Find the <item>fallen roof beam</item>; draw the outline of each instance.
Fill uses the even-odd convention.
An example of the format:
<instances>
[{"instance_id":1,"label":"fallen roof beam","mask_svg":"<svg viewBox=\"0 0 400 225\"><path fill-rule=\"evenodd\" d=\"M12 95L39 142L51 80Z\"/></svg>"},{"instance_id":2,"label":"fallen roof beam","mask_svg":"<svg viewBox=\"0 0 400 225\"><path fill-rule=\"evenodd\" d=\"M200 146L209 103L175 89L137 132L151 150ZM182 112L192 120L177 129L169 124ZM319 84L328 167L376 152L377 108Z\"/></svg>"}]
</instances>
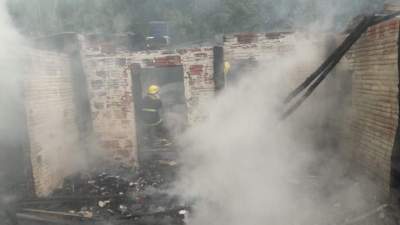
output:
<instances>
[{"instance_id":1,"label":"fallen roof beam","mask_svg":"<svg viewBox=\"0 0 400 225\"><path fill-rule=\"evenodd\" d=\"M377 16L377 15L365 17L357 26L346 38L338 48L324 61L320 67L308 77L295 89L288 95L284 101L284 105L289 105L287 109L282 113L281 119L284 120L287 118L300 107L303 103L315 90L329 74L332 70L340 61L344 56L359 39L366 30L370 27L394 18L400 15L400 12L398 12L385 16ZM300 95L304 90L305 92L297 101L292 104L290 104L293 99Z\"/></svg>"}]
</instances>

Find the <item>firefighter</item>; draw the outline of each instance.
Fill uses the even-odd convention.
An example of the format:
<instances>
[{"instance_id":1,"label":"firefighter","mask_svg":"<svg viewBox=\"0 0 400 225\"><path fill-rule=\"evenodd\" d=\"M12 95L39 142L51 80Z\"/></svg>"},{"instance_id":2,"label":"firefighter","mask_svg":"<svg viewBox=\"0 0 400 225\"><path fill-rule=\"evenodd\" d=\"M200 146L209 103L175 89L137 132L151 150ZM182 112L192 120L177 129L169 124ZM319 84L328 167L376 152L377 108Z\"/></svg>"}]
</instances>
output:
<instances>
[{"instance_id":1,"label":"firefighter","mask_svg":"<svg viewBox=\"0 0 400 225\"><path fill-rule=\"evenodd\" d=\"M224 75L226 75L230 72L231 66L229 62L227 61L225 61L224 64Z\"/></svg>"},{"instance_id":2,"label":"firefighter","mask_svg":"<svg viewBox=\"0 0 400 225\"><path fill-rule=\"evenodd\" d=\"M161 116L162 106L162 102L159 95L160 89L157 85L149 85L146 96L142 99L142 108L143 122L145 126L147 140L149 145L154 145L158 143L161 143L165 145L169 145L169 141L167 139L167 130L165 129L163 121Z\"/></svg>"}]
</instances>

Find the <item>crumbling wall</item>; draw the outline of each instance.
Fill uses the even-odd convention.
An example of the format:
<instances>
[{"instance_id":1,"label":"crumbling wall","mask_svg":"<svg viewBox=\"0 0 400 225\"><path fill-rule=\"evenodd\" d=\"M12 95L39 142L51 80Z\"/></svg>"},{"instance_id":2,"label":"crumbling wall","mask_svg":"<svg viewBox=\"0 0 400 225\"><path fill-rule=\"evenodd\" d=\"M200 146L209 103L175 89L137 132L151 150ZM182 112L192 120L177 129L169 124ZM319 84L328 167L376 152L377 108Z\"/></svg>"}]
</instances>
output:
<instances>
[{"instance_id":1,"label":"crumbling wall","mask_svg":"<svg viewBox=\"0 0 400 225\"><path fill-rule=\"evenodd\" d=\"M78 142L79 138L79 132L76 121L76 112L73 97L72 74L70 70L70 60L67 54L39 50L29 50L28 53L30 63L27 67L24 83L24 93L28 132L29 136L29 145L35 189L38 196L45 196L52 192L56 187L62 184L64 178L74 172L76 168L76 163L79 159L80 154L80 150Z\"/></svg>"},{"instance_id":2,"label":"crumbling wall","mask_svg":"<svg viewBox=\"0 0 400 225\"><path fill-rule=\"evenodd\" d=\"M246 74L246 68L243 72L243 65L254 62L269 63L273 64L276 60L285 59L292 53L298 51L298 41L306 41L309 46L312 42L312 45L307 47L321 46L321 58L325 57L326 42L331 38L332 34L318 34L318 36L311 33L274 32L272 33L242 33L227 35L224 36L224 60L230 63L231 67L231 71L239 71L241 77L242 73ZM296 66L288 79L285 80L289 93L289 91L301 82L317 67L319 63L318 58L313 55L305 58L305 62ZM226 79L229 84L229 77L233 74L228 72ZM255 66L249 66L250 70Z\"/></svg>"},{"instance_id":3,"label":"crumbling wall","mask_svg":"<svg viewBox=\"0 0 400 225\"><path fill-rule=\"evenodd\" d=\"M400 3L399 3L394 0L391 2L393 3L389 3L389 1L385 4L384 8L384 12L390 14L390 13L394 13L400 11Z\"/></svg>"},{"instance_id":4,"label":"crumbling wall","mask_svg":"<svg viewBox=\"0 0 400 225\"><path fill-rule=\"evenodd\" d=\"M369 28L359 41L355 44L347 55L352 71L353 69L352 82L351 106L346 124L343 130L344 138L342 142L345 147L346 152L352 159L365 167L369 173L373 175L384 184L385 188L389 189L390 180L391 162L392 150L398 122L398 85L399 81L398 60L398 51L399 19L394 19Z\"/></svg>"},{"instance_id":5,"label":"crumbling wall","mask_svg":"<svg viewBox=\"0 0 400 225\"><path fill-rule=\"evenodd\" d=\"M184 74L184 83L187 102L189 122L194 122L200 119L203 115L198 109L202 102L206 102L208 98L214 95L215 87L213 77L213 48L200 48L171 51L166 50L152 51L132 52L128 49L121 48L121 46L114 46L108 42L94 41L91 39L85 39L82 43L82 50L85 69L88 77L89 92L94 131L99 145L116 160L121 162L126 165L131 166L135 164L137 157L137 144L134 103L133 101L131 72L130 69L132 64L140 64L141 68L164 67L183 65Z\"/></svg>"},{"instance_id":6,"label":"crumbling wall","mask_svg":"<svg viewBox=\"0 0 400 225\"><path fill-rule=\"evenodd\" d=\"M225 60L233 64L240 60L244 60L252 58L257 59L261 58L266 56L266 54L274 55L275 57L285 53L291 50L292 46L285 41L287 37L291 36L293 33L285 32L279 32L275 33L243 33L227 35L224 36L224 56Z\"/></svg>"},{"instance_id":7,"label":"crumbling wall","mask_svg":"<svg viewBox=\"0 0 400 225\"><path fill-rule=\"evenodd\" d=\"M188 122L191 124L201 121L202 117L204 117L204 113L201 109L201 106L205 104L207 100L214 96L215 90L213 60L214 60L212 47L205 47L201 48L191 48L172 51L162 51L136 52L131 54L128 60L130 64L135 63L140 64L141 68L152 68L157 67L159 68L173 66L183 66L185 94L188 111Z\"/></svg>"},{"instance_id":8,"label":"crumbling wall","mask_svg":"<svg viewBox=\"0 0 400 225\"><path fill-rule=\"evenodd\" d=\"M185 88L188 107L188 119L191 124L199 122L205 117L207 112L205 111L204 106L210 98L214 97L215 93L215 89L214 68L213 66L214 58L213 48L206 47L204 48L195 48L178 51L182 59L182 63L184 70Z\"/></svg>"},{"instance_id":9,"label":"crumbling wall","mask_svg":"<svg viewBox=\"0 0 400 225\"><path fill-rule=\"evenodd\" d=\"M133 97L132 96L132 87L129 69L124 58L114 57L91 58L85 57L84 61L88 82L89 97L93 122L93 129L97 143L101 149L96 150L106 152L105 156L115 160L122 161L127 165L132 165L136 158L135 149L136 144Z\"/></svg>"}]
</instances>

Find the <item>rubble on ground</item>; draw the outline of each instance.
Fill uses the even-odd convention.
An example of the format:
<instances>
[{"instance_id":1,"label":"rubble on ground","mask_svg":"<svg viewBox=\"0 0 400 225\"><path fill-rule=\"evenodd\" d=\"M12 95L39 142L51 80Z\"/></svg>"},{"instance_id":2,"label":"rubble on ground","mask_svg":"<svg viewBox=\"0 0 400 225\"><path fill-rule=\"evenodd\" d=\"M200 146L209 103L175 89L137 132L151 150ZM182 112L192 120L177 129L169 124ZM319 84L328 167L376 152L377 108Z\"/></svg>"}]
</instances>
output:
<instances>
[{"instance_id":1,"label":"rubble on ground","mask_svg":"<svg viewBox=\"0 0 400 225\"><path fill-rule=\"evenodd\" d=\"M116 224L119 222L135 221L135 224L172 224L176 225L184 223L184 219L188 211L188 207L180 203L178 198L170 195L166 191L174 178L176 163L166 163L162 161L155 161L146 165L146 166L135 172L124 169L118 169L98 170L90 172L78 174L65 179L64 185L47 198L26 200L21 203L21 211L23 215L40 215L40 217L51 215L57 215L57 218L64 217L73 218L77 218L81 221L112 221Z\"/></svg>"}]
</instances>

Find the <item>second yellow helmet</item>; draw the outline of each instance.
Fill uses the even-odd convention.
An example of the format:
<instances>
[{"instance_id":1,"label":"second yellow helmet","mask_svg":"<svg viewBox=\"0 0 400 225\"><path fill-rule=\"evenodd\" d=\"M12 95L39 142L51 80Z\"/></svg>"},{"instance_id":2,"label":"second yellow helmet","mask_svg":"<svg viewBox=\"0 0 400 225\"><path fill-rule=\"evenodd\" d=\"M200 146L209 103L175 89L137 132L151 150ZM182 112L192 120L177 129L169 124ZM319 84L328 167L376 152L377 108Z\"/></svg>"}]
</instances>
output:
<instances>
[{"instance_id":1,"label":"second yellow helmet","mask_svg":"<svg viewBox=\"0 0 400 225\"><path fill-rule=\"evenodd\" d=\"M156 85L150 85L148 88L147 93L149 94L154 94L152 95L157 94L158 94L160 90L160 87Z\"/></svg>"},{"instance_id":2,"label":"second yellow helmet","mask_svg":"<svg viewBox=\"0 0 400 225\"><path fill-rule=\"evenodd\" d=\"M224 64L224 74L226 75L230 72L231 66L229 62L227 61L225 61Z\"/></svg>"}]
</instances>

